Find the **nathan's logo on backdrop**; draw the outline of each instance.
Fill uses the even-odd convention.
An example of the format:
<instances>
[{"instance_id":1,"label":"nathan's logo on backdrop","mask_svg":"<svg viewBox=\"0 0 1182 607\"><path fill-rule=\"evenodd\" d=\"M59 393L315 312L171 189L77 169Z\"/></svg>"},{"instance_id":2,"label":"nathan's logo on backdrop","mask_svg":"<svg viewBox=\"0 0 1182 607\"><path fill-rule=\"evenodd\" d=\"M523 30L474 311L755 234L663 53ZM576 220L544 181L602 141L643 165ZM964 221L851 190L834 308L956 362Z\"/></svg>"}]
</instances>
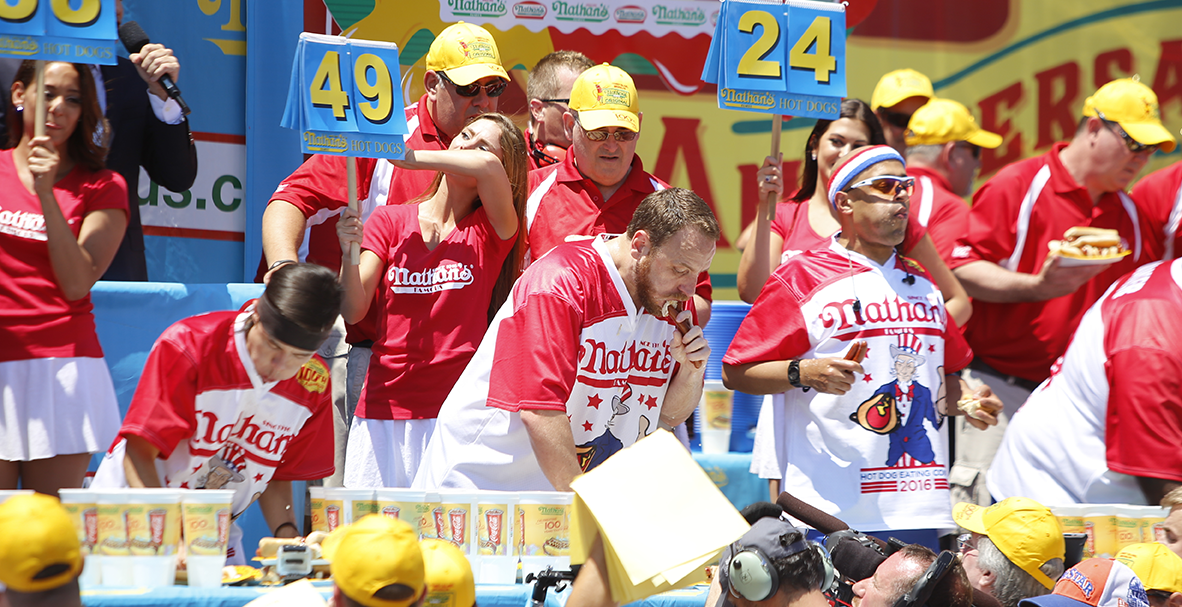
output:
<instances>
[{"instance_id":1,"label":"nathan's logo on backdrop","mask_svg":"<svg viewBox=\"0 0 1182 607\"><path fill-rule=\"evenodd\" d=\"M656 23L664 25L674 25L697 26L704 23L706 19L705 12L700 8L688 8L681 6L667 6L657 5L652 8Z\"/></svg>"},{"instance_id":2,"label":"nathan's logo on backdrop","mask_svg":"<svg viewBox=\"0 0 1182 607\"><path fill-rule=\"evenodd\" d=\"M609 9L606 4L598 3L569 3L562 0L556 0L551 5L557 19L563 21L603 22L609 17Z\"/></svg>"},{"instance_id":3,"label":"nathan's logo on backdrop","mask_svg":"<svg viewBox=\"0 0 1182 607\"><path fill-rule=\"evenodd\" d=\"M855 299L827 303L819 314L819 318L826 329L840 323L838 330L848 329L856 325L860 327L881 323L932 323L942 327L945 322L944 309L939 306L934 306L922 301L912 303L895 296L893 300L885 297L882 301L867 304L859 310L854 309Z\"/></svg>"},{"instance_id":4,"label":"nathan's logo on backdrop","mask_svg":"<svg viewBox=\"0 0 1182 607\"><path fill-rule=\"evenodd\" d=\"M669 342L657 343L632 341L618 349L609 349L606 343L587 337L580 346L579 355L579 370L586 373L603 375L623 373L632 371L639 372L668 374L674 361L669 353Z\"/></svg>"},{"instance_id":5,"label":"nathan's logo on backdrop","mask_svg":"<svg viewBox=\"0 0 1182 607\"><path fill-rule=\"evenodd\" d=\"M8 234L19 237L33 240L46 241L47 237L43 215L24 211L13 211L0 209L0 233Z\"/></svg>"},{"instance_id":6,"label":"nathan's logo on backdrop","mask_svg":"<svg viewBox=\"0 0 1182 607\"><path fill-rule=\"evenodd\" d=\"M269 421L263 421L261 425L254 423L254 416L248 416L238 424L236 418L223 423L215 411L207 410L197 412L197 431L194 435L194 440L202 447L222 445L231 439L238 439L237 442L252 446L262 453L273 455L282 455L295 434L295 430L291 427L278 425Z\"/></svg>"},{"instance_id":7,"label":"nathan's logo on backdrop","mask_svg":"<svg viewBox=\"0 0 1182 607\"><path fill-rule=\"evenodd\" d=\"M517 3L513 7L513 13L517 18L530 19L540 19L544 18L548 11L544 4L531 0Z\"/></svg>"},{"instance_id":8,"label":"nathan's logo on backdrop","mask_svg":"<svg viewBox=\"0 0 1182 607\"><path fill-rule=\"evenodd\" d=\"M710 18L710 22L712 27L716 26L720 11L716 10L711 13Z\"/></svg>"},{"instance_id":9,"label":"nathan's logo on backdrop","mask_svg":"<svg viewBox=\"0 0 1182 607\"><path fill-rule=\"evenodd\" d=\"M448 0L447 4L456 16L497 17L507 14L506 2L503 0Z\"/></svg>"},{"instance_id":10,"label":"nathan's logo on backdrop","mask_svg":"<svg viewBox=\"0 0 1182 607\"><path fill-rule=\"evenodd\" d=\"M647 17L647 13L643 7L637 6L625 6L616 9L614 14L616 22L623 23L643 23Z\"/></svg>"},{"instance_id":11,"label":"nathan's logo on backdrop","mask_svg":"<svg viewBox=\"0 0 1182 607\"><path fill-rule=\"evenodd\" d=\"M470 265L458 263L447 263L435 268L430 268L415 272L404 268L392 267L387 271L387 278L392 292L397 293L422 294L450 290L461 289L473 282L474 276Z\"/></svg>"}]
</instances>

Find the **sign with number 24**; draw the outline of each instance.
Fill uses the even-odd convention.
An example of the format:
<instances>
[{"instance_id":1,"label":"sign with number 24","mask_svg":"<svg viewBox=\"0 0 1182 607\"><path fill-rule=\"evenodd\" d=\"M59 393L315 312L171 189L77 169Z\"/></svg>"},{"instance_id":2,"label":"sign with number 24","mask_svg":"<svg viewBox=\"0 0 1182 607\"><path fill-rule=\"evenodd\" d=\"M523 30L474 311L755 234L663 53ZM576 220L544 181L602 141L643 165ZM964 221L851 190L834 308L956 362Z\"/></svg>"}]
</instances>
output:
<instances>
[{"instance_id":1,"label":"sign with number 24","mask_svg":"<svg viewBox=\"0 0 1182 607\"><path fill-rule=\"evenodd\" d=\"M846 95L845 62L845 14L843 5L809 0L789 0L785 3L725 0L722 7L702 79L717 84L720 108L819 118L835 118L839 115L841 98Z\"/></svg>"},{"instance_id":2,"label":"sign with number 24","mask_svg":"<svg viewBox=\"0 0 1182 607\"><path fill-rule=\"evenodd\" d=\"M301 131L301 150L306 153L358 157L401 159L404 155L403 135L408 134L398 70L398 51L395 44L303 33L297 46L287 104L281 125Z\"/></svg>"}]
</instances>

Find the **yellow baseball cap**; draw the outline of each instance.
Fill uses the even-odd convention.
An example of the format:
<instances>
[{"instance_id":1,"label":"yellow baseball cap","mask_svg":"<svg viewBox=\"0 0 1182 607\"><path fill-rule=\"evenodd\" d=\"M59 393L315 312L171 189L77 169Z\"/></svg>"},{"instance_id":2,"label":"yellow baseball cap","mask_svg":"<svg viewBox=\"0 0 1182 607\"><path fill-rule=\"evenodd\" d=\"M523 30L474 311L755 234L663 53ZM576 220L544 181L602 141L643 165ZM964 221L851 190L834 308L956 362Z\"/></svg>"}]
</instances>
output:
<instances>
[{"instance_id":1,"label":"yellow baseball cap","mask_svg":"<svg viewBox=\"0 0 1182 607\"><path fill-rule=\"evenodd\" d=\"M1054 587L1055 582L1038 568L1051 559L1065 557L1065 543L1062 530L1057 519L1048 508L1029 498L1016 497L1007 499L988 507L982 507L976 504L962 502L953 507L953 517L957 524L973 532L986 536L1009 560L1049 589Z\"/></svg>"},{"instance_id":2,"label":"yellow baseball cap","mask_svg":"<svg viewBox=\"0 0 1182 607\"><path fill-rule=\"evenodd\" d=\"M885 74L879 81L874 90L871 100L871 111L876 111L881 107L890 108L911 97L918 97L931 98L935 96L932 84L928 77L912 69L900 69Z\"/></svg>"},{"instance_id":3,"label":"yellow baseball cap","mask_svg":"<svg viewBox=\"0 0 1182 607\"><path fill-rule=\"evenodd\" d=\"M451 542L435 539L425 539L420 542L425 567L427 590L425 606L434 607L472 607L476 601L476 592L473 574L470 564L464 554Z\"/></svg>"},{"instance_id":4,"label":"yellow baseball cap","mask_svg":"<svg viewBox=\"0 0 1182 607\"><path fill-rule=\"evenodd\" d=\"M991 149L996 148L1002 143L1002 137L994 133L982 130L966 107L958 102L948 99L932 98L912 115L905 135L907 145L936 145L958 141L965 141L978 146Z\"/></svg>"},{"instance_id":5,"label":"yellow baseball cap","mask_svg":"<svg viewBox=\"0 0 1182 607\"><path fill-rule=\"evenodd\" d=\"M489 76L496 76L508 81L509 77L502 65L497 46L491 34L482 26L459 22L446 28L433 41L426 56L426 69L438 72L443 71L455 85L464 86Z\"/></svg>"},{"instance_id":6,"label":"yellow baseball cap","mask_svg":"<svg viewBox=\"0 0 1182 607\"><path fill-rule=\"evenodd\" d=\"M1168 153L1175 149L1176 142L1173 136L1161 123L1158 99L1153 90L1138 80L1131 78L1125 78L1112 81L1102 86L1091 96L1084 101L1083 116L1090 117L1094 116L1119 124L1124 131L1137 142L1146 145L1159 145L1162 150Z\"/></svg>"},{"instance_id":7,"label":"yellow baseball cap","mask_svg":"<svg viewBox=\"0 0 1182 607\"><path fill-rule=\"evenodd\" d=\"M77 532L72 521L57 498L41 494L16 495L0 504L0 581L11 589L25 593L42 592L60 587L78 576L83 569L83 557ZM52 565L65 565L68 569L39 580L36 576Z\"/></svg>"},{"instance_id":8,"label":"yellow baseball cap","mask_svg":"<svg viewBox=\"0 0 1182 607\"><path fill-rule=\"evenodd\" d=\"M425 586L424 564L416 532L405 522L380 515L370 514L350 525L336 529L322 544L324 557L331 562L331 573L336 585L348 597L368 607L407 607L415 603L423 593ZM412 589L414 594L402 600L388 600L376 596L379 590L393 584L403 585Z\"/></svg>"},{"instance_id":9,"label":"yellow baseball cap","mask_svg":"<svg viewBox=\"0 0 1182 607\"><path fill-rule=\"evenodd\" d=\"M639 132L639 102L636 88L631 77L623 70L605 63L585 70L576 80L571 91L569 107L579 113L578 119L584 130L594 130L607 127L617 127Z\"/></svg>"},{"instance_id":10,"label":"yellow baseball cap","mask_svg":"<svg viewBox=\"0 0 1182 607\"><path fill-rule=\"evenodd\" d=\"M1114 558L1132 569L1147 590L1159 590L1169 592L1182 592L1182 558L1161 543L1139 543L1128 545L1121 549Z\"/></svg>"}]
</instances>

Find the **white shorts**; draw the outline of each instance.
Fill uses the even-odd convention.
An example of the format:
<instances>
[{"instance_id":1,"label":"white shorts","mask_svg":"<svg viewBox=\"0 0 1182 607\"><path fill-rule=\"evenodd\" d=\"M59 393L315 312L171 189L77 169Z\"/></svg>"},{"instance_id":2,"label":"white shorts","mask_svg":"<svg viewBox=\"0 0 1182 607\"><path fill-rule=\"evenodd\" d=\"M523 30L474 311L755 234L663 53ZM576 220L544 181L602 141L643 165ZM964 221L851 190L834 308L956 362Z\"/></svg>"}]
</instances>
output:
<instances>
[{"instance_id":1,"label":"white shorts","mask_svg":"<svg viewBox=\"0 0 1182 607\"><path fill-rule=\"evenodd\" d=\"M74 357L32 359L0 363L0 461L28 461L69 454L92 453L106 450L111 445L121 426L121 416L109 370L103 358Z\"/></svg>"},{"instance_id":2,"label":"white shorts","mask_svg":"<svg viewBox=\"0 0 1182 607\"><path fill-rule=\"evenodd\" d=\"M344 486L348 488L360 488L383 487L402 488L409 487L414 478L436 424L436 419L392 420L369 419L354 417L349 433L345 467Z\"/></svg>"}]
</instances>

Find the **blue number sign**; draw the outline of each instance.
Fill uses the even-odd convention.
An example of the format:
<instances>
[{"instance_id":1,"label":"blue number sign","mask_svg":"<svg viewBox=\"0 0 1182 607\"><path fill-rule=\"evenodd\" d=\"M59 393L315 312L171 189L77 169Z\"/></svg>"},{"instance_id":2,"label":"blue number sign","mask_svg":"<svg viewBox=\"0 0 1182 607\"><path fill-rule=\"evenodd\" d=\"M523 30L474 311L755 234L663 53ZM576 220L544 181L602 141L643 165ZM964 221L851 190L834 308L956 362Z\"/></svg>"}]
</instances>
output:
<instances>
[{"instance_id":1,"label":"blue number sign","mask_svg":"<svg viewBox=\"0 0 1182 607\"><path fill-rule=\"evenodd\" d=\"M724 0L702 77L704 81L718 84L719 108L818 118L835 118L839 116L841 98L846 95L845 63L845 14L843 5L809 0L790 0L786 3Z\"/></svg>"},{"instance_id":2,"label":"blue number sign","mask_svg":"<svg viewBox=\"0 0 1182 607\"><path fill-rule=\"evenodd\" d=\"M281 124L301 132L301 149L306 153L359 157L399 159L404 157L403 136L408 133L398 71L389 69L399 65L397 48L394 44L304 33L300 37L294 62L287 104Z\"/></svg>"},{"instance_id":3,"label":"blue number sign","mask_svg":"<svg viewBox=\"0 0 1182 607\"><path fill-rule=\"evenodd\" d=\"M33 59L112 65L116 63L116 0L0 0L0 58Z\"/></svg>"}]
</instances>

